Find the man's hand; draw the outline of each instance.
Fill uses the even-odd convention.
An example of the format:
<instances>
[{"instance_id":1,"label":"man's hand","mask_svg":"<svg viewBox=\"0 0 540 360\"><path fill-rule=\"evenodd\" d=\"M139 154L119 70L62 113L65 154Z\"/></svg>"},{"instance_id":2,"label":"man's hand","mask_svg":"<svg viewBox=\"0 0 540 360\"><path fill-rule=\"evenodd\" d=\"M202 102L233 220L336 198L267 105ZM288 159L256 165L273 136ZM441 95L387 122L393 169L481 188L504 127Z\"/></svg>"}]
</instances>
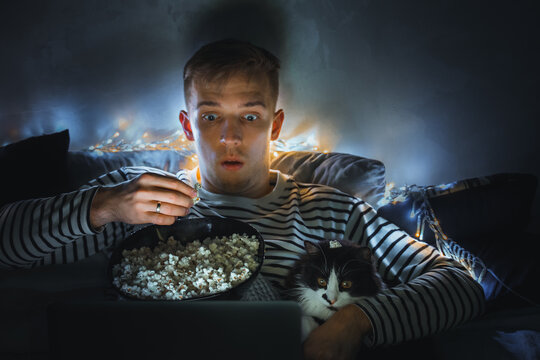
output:
<instances>
[{"instance_id":1,"label":"man's hand","mask_svg":"<svg viewBox=\"0 0 540 360\"><path fill-rule=\"evenodd\" d=\"M315 329L311 333L304 343L304 358L307 360L315 359L320 360L324 359L341 360L355 359L360 348L362 338L371 331L372 327L368 318L362 310L354 304L350 304L340 309L323 324Z\"/></svg>"},{"instance_id":2,"label":"man's hand","mask_svg":"<svg viewBox=\"0 0 540 360\"><path fill-rule=\"evenodd\" d=\"M178 216L185 216L193 204L193 199L196 195L196 191L191 187L176 178L150 173L145 173L131 180L112 186L105 186L99 189L92 202L90 213L90 223L95 229L110 222L118 221L130 224L139 224L150 223L162 225L172 225ZM160 212L156 212L157 202L161 203Z\"/></svg>"}]
</instances>

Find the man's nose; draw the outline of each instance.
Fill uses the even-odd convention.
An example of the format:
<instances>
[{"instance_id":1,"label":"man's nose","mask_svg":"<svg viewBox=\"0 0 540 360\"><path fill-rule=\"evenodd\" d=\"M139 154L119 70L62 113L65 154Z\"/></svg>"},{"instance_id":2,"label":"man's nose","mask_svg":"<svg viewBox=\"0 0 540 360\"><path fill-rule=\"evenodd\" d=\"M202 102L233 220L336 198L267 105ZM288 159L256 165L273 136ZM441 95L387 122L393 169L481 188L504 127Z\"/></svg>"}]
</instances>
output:
<instances>
[{"instance_id":1,"label":"man's nose","mask_svg":"<svg viewBox=\"0 0 540 360\"><path fill-rule=\"evenodd\" d=\"M226 119L223 123L220 142L226 145L239 145L242 140L242 135L240 125L238 120L234 119Z\"/></svg>"}]
</instances>

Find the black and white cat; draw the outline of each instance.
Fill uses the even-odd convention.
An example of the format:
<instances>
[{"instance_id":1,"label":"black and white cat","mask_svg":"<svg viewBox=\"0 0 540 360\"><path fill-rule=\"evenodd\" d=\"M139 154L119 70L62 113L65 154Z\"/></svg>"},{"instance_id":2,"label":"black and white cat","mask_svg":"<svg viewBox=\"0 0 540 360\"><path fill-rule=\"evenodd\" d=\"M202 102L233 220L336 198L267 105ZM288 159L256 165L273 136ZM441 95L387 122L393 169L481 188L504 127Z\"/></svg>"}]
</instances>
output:
<instances>
[{"instance_id":1,"label":"black and white cat","mask_svg":"<svg viewBox=\"0 0 540 360\"><path fill-rule=\"evenodd\" d=\"M285 282L286 292L289 298L298 301L303 311L302 326L302 339L305 340L312 330L332 316L337 310L349 304L354 303L362 297L376 295L386 286L375 269L370 249L345 240L328 240L314 244L308 241L304 242L306 252L292 267Z\"/></svg>"}]
</instances>

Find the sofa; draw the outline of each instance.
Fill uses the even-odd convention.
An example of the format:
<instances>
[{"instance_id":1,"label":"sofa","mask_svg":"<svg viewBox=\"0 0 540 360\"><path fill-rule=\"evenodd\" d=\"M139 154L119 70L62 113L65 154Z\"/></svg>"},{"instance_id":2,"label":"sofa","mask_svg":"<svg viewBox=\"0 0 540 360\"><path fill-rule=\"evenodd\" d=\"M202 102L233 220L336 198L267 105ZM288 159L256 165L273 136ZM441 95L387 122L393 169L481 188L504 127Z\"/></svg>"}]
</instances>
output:
<instances>
[{"instance_id":1,"label":"sofa","mask_svg":"<svg viewBox=\"0 0 540 360\"><path fill-rule=\"evenodd\" d=\"M540 242L540 234L525 231L531 219L531 210L537 186L537 178L532 174L500 173L472 179L463 179L443 184L429 184L427 195L431 206L446 234L468 254L482 260L489 272L481 280L488 301L485 314L459 327L422 339L391 347L365 350L359 358L386 359L411 356L428 359L540 359L540 299L537 288L540 275L536 251ZM46 311L47 305L57 301L114 299L115 295L107 278L107 254L101 253L76 263L53 265L34 269L0 270L0 359L45 359L49 355ZM58 193L72 191L99 175L123 166L139 165L156 167L174 173L186 164L185 156L173 150L140 151L107 153L87 151L69 151L69 130L33 137L0 148L0 165L3 170L0 186L0 208L7 203L19 200L51 196ZM384 164L380 161L349 154L295 151L282 153L272 160L271 167L293 176L299 181L329 185L367 201L385 218L399 226L413 236L417 229L417 223L411 213L418 204L411 198L388 202L388 190ZM428 229L423 234L423 241L436 246L435 234Z\"/></svg>"}]
</instances>

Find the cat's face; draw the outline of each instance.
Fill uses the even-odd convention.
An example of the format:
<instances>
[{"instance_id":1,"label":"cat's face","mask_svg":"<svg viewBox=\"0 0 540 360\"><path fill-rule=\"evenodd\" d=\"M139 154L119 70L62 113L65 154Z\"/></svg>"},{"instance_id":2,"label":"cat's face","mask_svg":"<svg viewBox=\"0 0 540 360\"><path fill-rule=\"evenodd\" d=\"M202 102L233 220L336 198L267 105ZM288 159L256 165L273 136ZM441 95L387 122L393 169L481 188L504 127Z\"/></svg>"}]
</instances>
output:
<instances>
[{"instance_id":1,"label":"cat's face","mask_svg":"<svg viewBox=\"0 0 540 360\"><path fill-rule=\"evenodd\" d=\"M295 277L297 287L296 289L303 307L310 314L316 316L321 316L321 312L329 314L344 306L356 302L361 296L371 296L376 294L381 290L382 282L375 270L372 261L370 249L351 244L342 245L340 242L338 247L331 247L332 242L323 242L317 245L305 242L307 254L300 261L300 268Z\"/></svg>"}]
</instances>

